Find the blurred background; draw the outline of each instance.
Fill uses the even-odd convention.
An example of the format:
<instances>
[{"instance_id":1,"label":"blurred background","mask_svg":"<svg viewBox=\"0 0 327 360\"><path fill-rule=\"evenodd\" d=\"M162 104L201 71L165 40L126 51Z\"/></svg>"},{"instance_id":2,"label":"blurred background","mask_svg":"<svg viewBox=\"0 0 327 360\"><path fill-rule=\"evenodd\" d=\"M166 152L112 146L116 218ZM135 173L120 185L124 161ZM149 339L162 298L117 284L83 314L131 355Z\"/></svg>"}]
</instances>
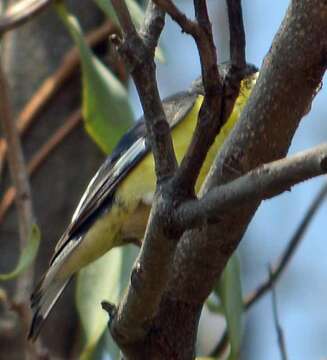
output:
<instances>
[{"instance_id":1,"label":"blurred background","mask_svg":"<svg viewBox=\"0 0 327 360\"><path fill-rule=\"evenodd\" d=\"M299 248L276 286L279 319L284 333L289 359L303 360L312 359L322 359L327 357L327 288L325 279L327 275L327 263L325 259L326 223L327 202L325 203L312 222ZM81 128L71 134L45 165L45 170L34 178L32 182L36 211L39 217L42 232L47 241L42 243L42 256L37 265L37 271L44 269L55 242L65 226L87 182L104 157ZM257 287L267 276L269 265L273 265L297 228L313 199L326 179L322 177L297 186L291 191L262 204L249 227L240 247L243 293L247 294ZM64 49L68 49L72 44L67 34L50 10L34 21L11 33L6 50L7 69L14 95L14 106L16 113L45 76L57 67ZM197 51L192 38L180 32L180 28L167 17L166 26L162 35L161 42L166 61L157 65L159 86L162 98L187 87L201 73ZM247 43L247 61L260 67L286 11L289 1L252 0L242 1ZM241 354L241 360L275 360L280 358L275 327L273 321L271 294L268 293L244 315L244 339ZM291 154L326 141L327 133L327 91L323 87L313 102L311 111L303 120L295 136L290 150ZM37 148L39 141L64 119L65 108L74 109L80 101L79 76L75 75L63 94L45 110L45 127L32 128L29 138L24 145L27 157ZM66 315L72 313L72 305L68 306L66 298L58 304L61 310L51 316L52 325L45 328L45 339L55 347L69 347L76 317L63 324ZM225 0L208 0L218 54L219 62L228 61L228 29ZM0 272L7 270L17 257L14 240L5 242L1 240L16 237L16 219L12 211L4 226L0 227L0 254L10 254L4 258L0 255ZM207 354L217 342L218 334L223 332L224 323L206 312L201 320L198 344L200 353ZM79 1L69 1L85 30L101 22L102 16L89 5L78 6ZM128 87L135 119L143 113L133 84L129 83ZM192 3L186 0L176 2L186 14L193 18ZM64 339L55 339L59 326L68 336ZM49 45L49 36L55 32L59 40ZM6 188L9 180L0 183L0 191ZM34 74L28 81L23 81L27 74ZM51 174L51 197L49 193L49 174ZM0 338L0 347L8 341ZM76 170L80 175L77 179Z\"/></svg>"}]
</instances>

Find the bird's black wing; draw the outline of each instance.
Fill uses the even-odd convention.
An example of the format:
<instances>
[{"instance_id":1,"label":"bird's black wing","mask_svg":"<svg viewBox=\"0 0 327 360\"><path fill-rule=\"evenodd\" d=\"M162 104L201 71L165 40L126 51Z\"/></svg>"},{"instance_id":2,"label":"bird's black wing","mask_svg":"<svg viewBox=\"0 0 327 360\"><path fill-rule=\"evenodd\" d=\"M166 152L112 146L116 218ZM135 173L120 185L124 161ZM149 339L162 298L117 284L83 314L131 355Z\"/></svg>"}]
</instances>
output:
<instances>
[{"instance_id":1,"label":"bird's black wing","mask_svg":"<svg viewBox=\"0 0 327 360\"><path fill-rule=\"evenodd\" d=\"M144 120L142 117L121 139L112 153L101 166L89 184L78 205L75 211L70 224L64 233L56 246L54 255L51 261L52 264L70 239L76 238L86 232L98 217L102 213L109 210L111 206L117 186L145 155L151 150L146 140L146 133ZM173 127L179 123L191 109L196 99L197 94L193 92L182 92L167 98L163 101L164 110L171 127Z\"/></svg>"}]
</instances>

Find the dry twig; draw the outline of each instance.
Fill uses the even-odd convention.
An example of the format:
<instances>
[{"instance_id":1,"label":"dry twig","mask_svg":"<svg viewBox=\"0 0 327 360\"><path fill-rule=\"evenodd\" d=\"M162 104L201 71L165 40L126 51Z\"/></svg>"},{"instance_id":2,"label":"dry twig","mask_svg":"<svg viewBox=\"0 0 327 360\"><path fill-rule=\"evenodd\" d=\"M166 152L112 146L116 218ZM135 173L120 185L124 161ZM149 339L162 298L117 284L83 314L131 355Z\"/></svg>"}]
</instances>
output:
<instances>
[{"instance_id":1,"label":"dry twig","mask_svg":"<svg viewBox=\"0 0 327 360\"><path fill-rule=\"evenodd\" d=\"M212 30L205 1L194 1L196 21L189 20L175 5L171 0L155 0L155 2L177 22L183 31L191 35L195 40L198 50L201 64L202 78L205 93L205 97L199 115L197 125L195 130L189 147L177 173L175 181L176 185L184 189L186 193L193 193L196 180L206 155L216 136L228 117L232 106L224 114L223 109L223 84L218 71L216 48L213 41ZM236 97L231 101L234 103Z\"/></svg>"},{"instance_id":2,"label":"dry twig","mask_svg":"<svg viewBox=\"0 0 327 360\"><path fill-rule=\"evenodd\" d=\"M282 327L281 328L280 322L278 317L277 300L275 287L272 281L270 285L271 287L272 297L273 317L278 340L278 344L282 360L287 360L287 354L286 350L285 339ZM269 273L271 279L272 272L271 268L269 268Z\"/></svg>"},{"instance_id":3,"label":"dry twig","mask_svg":"<svg viewBox=\"0 0 327 360\"><path fill-rule=\"evenodd\" d=\"M34 94L30 100L19 114L16 122L19 133L24 135L24 133L44 108L57 92L71 77L74 72L78 67L80 63L80 58L78 50L74 47L65 55L59 68L52 75L48 77ZM86 35L86 41L90 47L94 47L100 42L105 40L108 35L119 32L118 27L110 22L108 22ZM7 145L5 139L0 139L0 175L4 164L5 155L7 150Z\"/></svg>"},{"instance_id":4,"label":"dry twig","mask_svg":"<svg viewBox=\"0 0 327 360\"><path fill-rule=\"evenodd\" d=\"M245 67L246 63L245 49L246 45L246 41L243 21L241 0L227 0L227 4L229 25L230 45L229 44L230 52L230 60L233 65L239 68Z\"/></svg>"},{"instance_id":5,"label":"dry twig","mask_svg":"<svg viewBox=\"0 0 327 360\"><path fill-rule=\"evenodd\" d=\"M80 110L76 110L65 120L63 124L38 151L32 158L27 165L27 170L29 176L33 175L38 168L42 165L49 155L71 132L81 122L82 118L81 112ZM4 220L4 218L7 212L10 208L14 200L16 195L16 191L14 186L11 186L4 194L0 203L0 225Z\"/></svg>"},{"instance_id":6,"label":"dry twig","mask_svg":"<svg viewBox=\"0 0 327 360\"><path fill-rule=\"evenodd\" d=\"M318 210L325 200L327 195L327 183L321 189L312 202L312 203L306 213L289 242L287 246L276 263L271 272L270 277L257 287L255 291L247 296L244 302L245 309L249 309L253 305L270 289L271 284L277 282L291 260L295 253L300 243L303 239L306 231L311 222L316 214Z\"/></svg>"},{"instance_id":7,"label":"dry twig","mask_svg":"<svg viewBox=\"0 0 327 360\"><path fill-rule=\"evenodd\" d=\"M326 198L327 194L327 182L320 190L314 199L300 223L277 262L271 270L270 275L267 279L256 288L252 293L245 297L243 302L245 311L249 309L263 297L267 292L279 279L292 259L301 242L304 238L305 233L314 217ZM222 337L210 355L216 357L222 354L225 350L228 344L228 334L226 330Z\"/></svg>"},{"instance_id":8,"label":"dry twig","mask_svg":"<svg viewBox=\"0 0 327 360\"><path fill-rule=\"evenodd\" d=\"M16 202L19 228L19 246L21 251L25 248L34 222L34 218L30 186L19 137L13 117L12 117L10 101L6 78L0 63L0 116L4 134L9 145L8 150L9 166L12 180L17 190ZM18 313L21 317L24 333L27 331L31 317L31 313L29 307L26 302L33 280L34 271L32 266L18 277L16 285L15 302L20 310ZM34 349L26 343L26 350L28 353Z\"/></svg>"},{"instance_id":9,"label":"dry twig","mask_svg":"<svg viewBox=\"0 0 327 360\"><path fill-rule=\"evenodd\" d=\"M0 36L6 32L15 28L23 24L33 18L51 4L54 0L22 0L17 3L13 5L8 9L4 15L0 16Z\"/></svg>"}]
</instances>

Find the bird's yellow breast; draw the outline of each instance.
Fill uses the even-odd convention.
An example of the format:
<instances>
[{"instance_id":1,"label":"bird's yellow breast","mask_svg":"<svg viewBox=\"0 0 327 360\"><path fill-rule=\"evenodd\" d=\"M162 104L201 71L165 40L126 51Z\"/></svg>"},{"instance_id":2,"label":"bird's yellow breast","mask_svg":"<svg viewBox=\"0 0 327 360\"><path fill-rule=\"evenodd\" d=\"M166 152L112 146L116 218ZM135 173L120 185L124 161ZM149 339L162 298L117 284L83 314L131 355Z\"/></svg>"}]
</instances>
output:
<instances>
[{"instance_id":1,"label":"bird's yellow breast","mask_svg":"<svg viewBox=\"0 0 327 360\"><path fill-rule=\"evenodd\" d=\"M82 241L83 245L77 248L67 262L64 273L73 273L102 255L115 246L121 245L125 240L139 240L143 238L153 195L155 190L156 177L155 176L153 154L149 153L141 160L119 185L115 193L115 199L109 211L98 219L85 235ZM244 81L241 89L241 93L236 102L234 108L230 117L221 130L209 151L200 172L196 185L196 192L198 192L206 176L217 153L233 128L248 97L256 78L254 77ZM177 159L179 163L182 159L191 140L196 125L198 114L204 97L199 95L194 104L191 110L172 130L172 135L173 143Z\"/></svg>"},{"instance_id":2,"label":"bird's yellow breast","mask_svg":"<svg viewBox=\"0 0 327 360\"><path fill-rule=\"evenodd\" d=\"M144 205L151 206L151 202L155 189L155 175L153 154L149 153L135 168L126 178L119 187L116 196L119 201L125 205L125 209L128 209L124 223L122 227L121 234L122 239L131 237L142 238L144 233L145 228L149 211L144 211ZM202 184L206 176L217 153L233 128L237 120L244 105L245 101L249 94L251 84L243 83L242 92L236 102L231 116L221 130L209 151L200 172L196 185L196 193L200 190ZM172 131L172 136L174 148L178 163L180 163L190 143L196 124L200 108L204 97L199 95L192 109L182 121L176 125ZM142 211L139 215L140 207L142 207ZM142 201L143 206L139 205Z\"/></svg>"},{"instance_id":3,"label":"bird's yellow breast","mask_svg":"<svg viewBox=\"0 0 327 360\"><path fill-rule=\"evenodd\" d=\"M143 198L146 200L150 199L155 189L155 179L153 154L149 153L121 183L116 194L125 204L130 204ZM203 100L203 96L198 96L191 110L184 119L176 125L172 131L172 136L174 148L178 162L180 163L190 143L197 121L197 116ZM233 128L244 105L245 99L247 94L243 93L237 100L232 113L226 124L222 128L215 141L208 153L205 161L201 169L196 185L196 192L198 192L205 178L218 151Z\"/></svg>"}]
</instances>

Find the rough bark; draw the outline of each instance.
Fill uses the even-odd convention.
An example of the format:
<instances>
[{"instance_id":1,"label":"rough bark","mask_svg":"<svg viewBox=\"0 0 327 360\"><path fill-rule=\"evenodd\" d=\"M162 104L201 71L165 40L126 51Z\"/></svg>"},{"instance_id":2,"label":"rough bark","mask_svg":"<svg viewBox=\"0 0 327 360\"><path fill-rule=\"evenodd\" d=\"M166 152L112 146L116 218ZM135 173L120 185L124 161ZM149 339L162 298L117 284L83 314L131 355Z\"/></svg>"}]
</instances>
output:
<instances>
[{"instance_id":1,"label":"rough bark","mask_svg":"<svg viewBox=\"0 0 327 360\"><path fill-rule=\"evenodd\" d=\"M324 34L327 30L327 4L323 1L300 1L296 0L291 2L284 20L264 61L259 80L235 130L217 159L211 176L205 187L204 191L215 185L223 183L263 163L285 156L300 120L309 109L326 69L327 40ZM152 349L156 355L154 359L191 359L194 355L194 338L189 335L195 331L202 304L210 292L214 283L221 273L227 261L236 248L260 202L249 202L223 215L218 224L204 226L203 229L186 234L179 244L175 257L172 279L161 303L160 310L155 321L156 327L150 335L152 339ZM166 353L160 353L160 344L165 344ZM178 329L178 336L171 330ZM177 318L174 310L178 311Z\"/></svg>"}]
</instances>

